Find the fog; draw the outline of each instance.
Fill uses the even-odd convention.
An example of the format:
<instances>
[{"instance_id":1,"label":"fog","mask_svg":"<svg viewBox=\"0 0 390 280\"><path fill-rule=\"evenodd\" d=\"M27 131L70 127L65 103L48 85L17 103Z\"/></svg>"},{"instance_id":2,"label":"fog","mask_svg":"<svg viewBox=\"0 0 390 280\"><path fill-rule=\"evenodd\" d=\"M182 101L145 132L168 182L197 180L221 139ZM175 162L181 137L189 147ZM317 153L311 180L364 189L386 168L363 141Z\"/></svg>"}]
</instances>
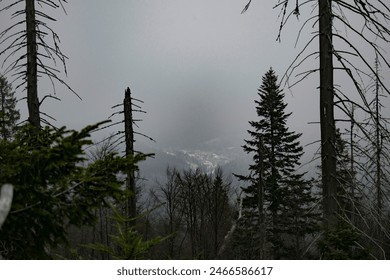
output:
<instances>
[{"instance_id":1,"label":"fog","mask_svg":"<svg viewBox=\"0 0 390 280\"><path fill-rule=\"evenodd\" d=\"M310 26L303 30L297 45L295 45L302 22L301 18L308 16L309 11L304 11L300 18L292 18L282 33L282 42L276 41L279 30L279 10L272 10L273 1L254 2L245 14L240 14L247 0L210 0L118 1L89 0L85 1L71 1L66 6L67 15L60 9L48 12L58 20L51 25L61 38L61 48L68 57L67 64L68 76L60 76L82 97L81 101L65 87L57 84L56 91L61 101L47 100L42 106L42 111L56 118L54 125L78 129L105 119L114 112L111 107L123 101L125 87L130 87L134 97L144 100L143 109L149 113L138 117L144 118L138 130L154 138L158 147L195 147L201 142L220 137L240 139L247 137L248 121L256 118L254 100L263 75L271 66L281 78L290 64L311 35ZM303 133L302 144L305 145L319 139L318 125L307 123L318 121L318 78L315 74L290 90L285 88L287 111L292 113L289 124L292 130ZM41 96L53 92L50 83L42 78L39 85ZM318 62L314 59L302 65L302 71L315 68ZM0 19L2 26L10 25L10 18L5 12ZM26 119L26 105L23 99L18 105ZM105 131L107 135L122 129L114 127ZM309 52L317 47L315 43L308 48ZM17 94L21 98L24 94L19 90ZM312 153L319 146L311 148Z\"/></svg>"}]
</instances>

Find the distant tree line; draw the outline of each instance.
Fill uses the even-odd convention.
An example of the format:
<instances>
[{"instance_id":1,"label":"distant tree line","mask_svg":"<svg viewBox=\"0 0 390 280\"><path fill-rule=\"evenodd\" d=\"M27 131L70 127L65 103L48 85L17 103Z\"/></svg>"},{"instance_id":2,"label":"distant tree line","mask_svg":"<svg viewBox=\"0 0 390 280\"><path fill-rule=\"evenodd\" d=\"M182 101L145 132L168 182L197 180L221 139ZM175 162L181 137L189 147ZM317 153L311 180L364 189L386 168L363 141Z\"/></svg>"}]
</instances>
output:
<instances>
[{"instance_id":1,"label":"distant tree line","mask_svg":"<svg viewBox=\"0 0 390 280\"><path fill-rule=\"evenodd\" d=\"M321 187L320 177L310 178L299 170L303 149L299 142L300 134L289 129L287 107L275 73L272 68L264 75L255 103L258 119L250 122L252 129L248 131L249 137L243 146L244 151L252 155L252 162L246 175L235 174L244 183L236 187L220 167L210 174L198 169L181 170L177 167L167 168L166 179L162 182L157 182L149 194L143 193L144 203L138 202L136 216L127 216L126 170L137 170L137 162L146 158L143 154L122 158L113 146L115 140L111 137L97 145L89 160L83 147L93 143L88 139L90 134L102 124L91 126L79 132L47 128L37 131L26 126L8 125L9 129L0 140L1 159L1 181L13 184L16 188L11 211L0 232L2 257L12 259L39 258L132 259L142 258L163 259L351 259L383 258L388 252L389 223L382 223L383 229L369 226L379 222L370 220L370 195L363 195L369 188L362 183L356 184L357 178L363 178L356 172L351 172L351 158L355 150L348 149L350 144L338 129L336 134L337 168L337 177L340 187L337 195L340 222L336 228L324 232L322 227L323 211L318 191ZM3 116L15 114L11 119L18 119L18 113L13 104L0 111ZM15 103L11 89L1 91L11 103ZM142 182L136 179L138 192L143 192ZM381 216L388 216L388 208L382 207Z\"/></svg>"}]
</instances>

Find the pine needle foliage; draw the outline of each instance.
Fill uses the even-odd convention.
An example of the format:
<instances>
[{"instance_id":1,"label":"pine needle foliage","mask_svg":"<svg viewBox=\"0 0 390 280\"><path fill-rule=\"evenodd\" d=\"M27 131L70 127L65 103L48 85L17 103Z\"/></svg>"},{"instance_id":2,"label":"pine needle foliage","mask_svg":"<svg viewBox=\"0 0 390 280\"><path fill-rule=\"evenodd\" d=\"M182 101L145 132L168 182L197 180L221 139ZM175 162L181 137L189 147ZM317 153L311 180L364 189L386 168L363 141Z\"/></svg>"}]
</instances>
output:
<instances>
[{"instance_id":1,"label":"pine needle foliage","mask_svg":"<svg viewBox=\"0 0 390 280\"><path fill-rule=\"evenodd\" d=\"M0 75L0 139L7 140L11 139L15 133L17 128L17 124L20 118L19 110L16 109L16 99L15 94L11 86L7 80L4 76Z\"/></svg>"},{"instance_id":2,"label":"pine needle foliage","mask_svg":"<svg viewBox=\"0 0 390 280\"><path fill-rule=\"evenodd\" d=\"M144 259L151 249L162 242L168 237L164 238L158 237L148 240L144 240L143 236L136 230L134 226L128 227L129 219L127 219L117 210L113 207L111 207L114 214L112 218L115 222L116 233L109 236L112 246L108 246L104 244L90 244L85 247L101 252L107 253L111 259L120 260L137 260ZM143 216L139 216L135 219L141 218Z\"/></svg>"},{"instance_id":3,"label":"pine needle foliage","mask_svg":"<svg viewBox=\"0 0 390 280\"><path fill-rule=\"evenodd\" d=\"M244 238L241 240L254 240L249 248L242 248L241 252L253 252L244 258L272 258L276 259L285 258L302 258L303 248L303 242L306 235L314 232L317 226L315 213L309 211L315 200L311 191L311 182L304 178L305 174L297 172L303 151L299 141L301 134L289 130L287 121L291 113L285 113L287 105L284 101L284 94L278 84L276 75L272 68L262 77L262 84L258 91L259 100L255 100L258 120L249 122L253 130L248 131L250 138L245 140L244 151L253 155L253 162L249 167L250 174L246 176L238 176L238 178L248 183L248 186L243 188L245 196L243 200L243 218L241 224L242 231Z\"/></svg>"},{"instance_id":4,"label":"pine needle foliage","mask_svg":"<svg viewBox=\"0 0 390 280\"><path fill-rule=\"evenodd\" d=\"M100 124L89 126L79 131L66 130L66 128L55 129L48 127L38 130L29 124L22 127L15 136L15 140L11 142L5 141L0 142L0 182L11 183L15 188L13 204L9 215L0 232L0 254L7 259L48 259L52 258L51 250L60 245L68 243L66 232L68 226L79 226L92 225L95 221L94 210L108 201L119 201L123 199L124 193L119 174L130 168L136 168L136 163L145 157L139 154L133 158L125 159L113 153L103 159L87 165L84 147L91 144L90 135Z\"/></svg>"},{"instance_id":5,"label":"pine needle foliage","mask_svg":"<svg viewBox=\"0 0 390 280\"><path fill-rule=\"evenodd\" d=\"M337 227L331 230L325 231L324 237L318 243L320 254L321 259L330 260L366 260L371 259L369 251L361 246L358 246L361 239L361 235L348 224L344 223L339 223Z\"/></svg>"}]
</instances>

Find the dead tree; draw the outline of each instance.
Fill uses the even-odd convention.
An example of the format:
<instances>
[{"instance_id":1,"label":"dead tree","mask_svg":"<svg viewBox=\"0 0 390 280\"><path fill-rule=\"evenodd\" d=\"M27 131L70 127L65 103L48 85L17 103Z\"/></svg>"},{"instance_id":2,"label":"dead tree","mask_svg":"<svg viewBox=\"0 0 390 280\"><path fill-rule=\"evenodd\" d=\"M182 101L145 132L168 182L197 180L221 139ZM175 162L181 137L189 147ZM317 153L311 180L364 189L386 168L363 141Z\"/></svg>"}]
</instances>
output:
<instances>
[{"instance_id":1,"label":"dead tree","mask_svg":"<svg viewBox=\"0 0 390 280\"><path fill-rule=\"evenodd\" d=\"M26 69L27 85L27 95L29 118L30 123L34 126L39 128L40 126L39 99L38 101L38 88L37 55L37 47L36 36L37 32L36 28L35 5L35 0L26 0L26 17L27 57L27 65Z\"/></svg>"},{"instance_id":2,"label":"dead tree","mask_svg":"<svg viewBox=\"0 0 390 280\"><path fill-rule=\"evenodd\" d=\"M26 91L26 97L29 116L28 120L34 127L41 128L41 121L50 125L49 121L40 115L56 120L40 110L41 103L47 98L59 100L56 96L55 81L63 85L80 98L77 94L60 76L60 70L57 69L57 60L62 63L65 74L67 74L66 66L65 62L67 58L62 52L59 46L59 35L47 24L56 20L48 14L46 8L56 9L61 7L65 11L63 4L68 2L65 0L18 0L0 7L0 12L4 13L8 10L16 9L12 14L12 18L18 20L14 24L0 32L0 45L4 45L4 48L0 48L0 56L5 56L2 64L5 68L4 76L9 74L16 78L11 83L18 82L15 90L21 87ZM38 78L45 77L52 83L53 92L40 98L38 88ZM20 7L24 2L26 4L24 9ZM47 37L51 37L52 41L48 40Z\"/></svg>"},{"instance_id":3,"label":"dead tree","mask_svg":"<svg viewBox=\"0 0 390 280\"><path fill-rule=\"evenodd\" d=\"M134 138L133 121L134 123L133 117L133 113L131 92L129 86L125 92L124 105L125 135L126 153L126 157L134 157L134 142L135 142ZM126 216L131 219L135 218L137 214L136 205L136 195L135 176L134 169L132 169L127 172L126 187L129 196L126 202Z\"/></svg>"},{"instance_id":4,"label":"dead tree","mask_svg":"<svg viewBox=\"0 0 390 280\"><path fill-rule=\"evenodd\" d=\"M2 226L9 212L10 212L13 195L13 186L8 184L6 184L2 186L0 190L0 231Z\"/></svg>"},{"instance_id":5,"label":"dead tree","mask_svg":"<svg viewBox=\"0 0 390 280\"><path fill-rule=\"evenodd\" d=\"M380 103L379 99L380 91L380 86L378 80L379 70L379 66L378 59L376 56L375 67L376 72L375 85L375 96L374 100L375 106L375 149L376 161L375 159L376 178L375 182L377 195L377 212L379 217L381 216L382 208L382 200L381 177L381 165L382 143L381 123L380 108Z\"/></svg>"},{"instance_id":6,"label":"dead tree","mask_svg":"<svg viewBox=\"0 0 390 280\"><path fill-rule=\"evenodd\" d=\"M141 106L134 102L143 103L142 100L132 97L130 88L128 86L125 92L125 97L123 103L112 106L112 109L120 107L124 109L111 114L110 119L117 115L123 115L123 118L111 124L101 128L103 129L121 124L124 124L124 130L120 130L113 135L108 136L113 139L110 144L109 149L115 150L120 144L125 144L125 156L130 159L134 158L138 154L142 154L145 156L152 156L152 154L144 154L134 149L135 138L135 134L146 138L151 141L155 142L154 139L134 129L134 126L139 127L137 123L143 119L135 119L132 113L146 113L146 111L142 110ZM128 225L135 225L135 219L137 216L137 192L136 183L137 179L135 171L133 168L126 173L126 179L125 183L127 196L125 208L125 217L130 221Z\"/></svg>"},{"instance_id":7,"label":"dead tree","mask_svg":"<svg viewBox=\"0 0 390 280\"><path fill-rule=\"evenodd\" d=\"M9 184L4 184L0 189L0 230L6 218L10 211L13 197L13 186ZM3 257L0 253L0 261L1 259L2 261Z\"/></svg>"},{"instance_id":8,"label":"dead tree","mask_svg":"<svg viewBox=\"0 0 390 280\"><path fill-rule=\"evenodd\" d=\"M332 51L333 47L332 38L332 23L331 0L319 0L319 45L320 59L319 63L320 73L320 116L321 138L321 151L322 173L323 203L325 225L328 227L334 227L337 222L337 212L338 207L336 199L337 197L337 187L338 183L336 177L336 155L335 144L336 130L334 116L334 96L333 61L333 56Z\"/></svg>"},{"instance_id":9,"label":"dead tree","mask_svg":"<svg viewBox=\"0 0 390 280\"><path fill-rule=\"evenodd\" d=\"M390 62L383 48L390 40L390 31L388 24L390 17L390 8L386 2L379 0L358 0L353 2L341 0L310 0L306 1L292 0L278 0L274 7L281 9L281 19L278 37L279 41L283 29L287 23L294 15L298 17L303 7L309 5L318 9L318 14L308 16L299 32L298 38L303 29L311 23L317 30L304 46L302 50L288 68L284 77L285 83L293 86L314 73L319 72L321 144L322 178L324 215L326 227L333 227L337 222L337 215L338 211L337 200L336 160L335 141L335 133L336 129L334 115L335 107L352 119L351 104L358 110L367 114L374 120L375 115L364 95L363 84L364 78L371 75L377 78L379 83L386 93L390 93L383 80L378 75L366 56L366 50L369 49L378 54L378 59L390 69ZM347 94L334 85L334 71L342 71L351 80L358 95L359 99L354 98L351 94ZM306 70L294 75L295 71L309 58L319 57L319 68ZM318 36L319 47L318 51L307 54L306 50L314 42ZM369 138L369 132L355 120L352 120L365 136ZM341 26L359 42L353 42L350 36L342 34L343 30L336 27ZM244 8L243 13L248 9L252 1L250 0ZM354 21L349 21L348 16L354 16ZM298 80L292 82L293 78Z\"/></svg>"}]
</instances>

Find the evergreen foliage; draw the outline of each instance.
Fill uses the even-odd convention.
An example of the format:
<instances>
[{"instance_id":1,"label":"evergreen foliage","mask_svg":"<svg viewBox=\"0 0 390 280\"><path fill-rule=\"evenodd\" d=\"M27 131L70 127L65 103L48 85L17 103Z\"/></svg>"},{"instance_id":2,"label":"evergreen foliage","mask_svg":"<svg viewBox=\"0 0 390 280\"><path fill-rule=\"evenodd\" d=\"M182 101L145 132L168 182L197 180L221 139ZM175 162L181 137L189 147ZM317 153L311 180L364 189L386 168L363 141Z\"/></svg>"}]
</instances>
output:
<instances>
[{"instance_id":1,"label":"evergreen foliage","mask_svg":"<svg viewBox=\"0 0 390 280\"><path fill-rule=\"evenodd\" d=\"M20 119L20 115L19 110L16 109L16 98L13 91L11 86L7 80L4 76L0 75L0 139L6 140L10 140L15 133L17 128L17 123Z\"/></svg>"},{"instance_id":2,"label":"evergreen foliage","mask_svg":"<svg viewBox=\"0 0 390 280\"><path fill-rule=\"evenodd\" d=\"M141 234L135 230L135 226L127 227L127 225L129 222L119 211L112 207L110 208L113 210L114 216L111 218L115 221L116 229L116 234L110 235L111 246L103 244L90 244L86 246L89 248L98 251L103 252L108 254L111 259L122 260L135 260L144 259L147 254L151 249L153 247L162 242L165 238L157 237L150 240L144 240Z\"/></svg>"},{"instance_id":3,"label":"evergreen foliage","mask_svg":"<svg viewBox=\"0 0 390 280\"><path fill-rule=\"evenodd\" d=\"M248 187L242 188L245 195L243 199L243 218L241 224L241 233L237 241L236 247L237 251L236 255L240 258L258 259L261 253L263 258L302 258L302 242L307 234L313 233L317 227L316 213L308 211L315 201L311 191L311 181L306 180L303 173L298 173L297 169L300 164L299 160L303 154L303 149L299 141L301 134L290 131L287 125L287 121L291 113L284 113L287 105L283 100L284 95L277 82L277 77L271 67L262 80L262 84L258 90L259 100L255 100L257 113L259 120L249 122L253 129L248 131L250 138L243 147L245 152L253 154L253 163L249 168L250 174L246 176L238 175L238 178L248 183ZM261 230L265 230L267 236L261 236ZM262 212L266 218L261 219ZM258 248L264 243L263 248ZM261 250L268 253L262 254Z\"/></svg>"},{"instance_id":4,"label":"evergreen foliage","mask_svg":"<svg viewBox=\"0 0 390 280\"><path fill-rule=\"evenodd\" d=\"M334 260L359 260L357 259L365 260L370 259L370 255L368 250L358 245L361 238L360 234L353 229L349 224L343 223L339 223L337 227L334 229L326 231L324 237L318 242L320 253L321 259Z\"/></svg>"},{"instance_id":5,"label":"evergreen foliage","mask_svg":"<svg viewBox=\"0 0 390 280\"><path fill-rule=\"evenodd\" d=\"M130 168L136 168L136 163L145 157L139 154L133 158L122 158L114 153L85 167L83 165L86 159L83 147L92 143L89 138L91 132L97 128L98 124L84 128L80 132L67 130L63 127L59 129L45 128L36 131L32 125L25 125L17 133L13 142L4 141L0 143L0 182L11 183L15 188L14 199L10 213L0 232L0 254L7 259L47 259L52 257L51 250L62 244L67 244L68 238L66 234L67 227L71 225L77 226L92 225L95 221L94 210L109 201L120 201L124 198L123 183L117 175Z\"/></svg>"}]
</instances>

